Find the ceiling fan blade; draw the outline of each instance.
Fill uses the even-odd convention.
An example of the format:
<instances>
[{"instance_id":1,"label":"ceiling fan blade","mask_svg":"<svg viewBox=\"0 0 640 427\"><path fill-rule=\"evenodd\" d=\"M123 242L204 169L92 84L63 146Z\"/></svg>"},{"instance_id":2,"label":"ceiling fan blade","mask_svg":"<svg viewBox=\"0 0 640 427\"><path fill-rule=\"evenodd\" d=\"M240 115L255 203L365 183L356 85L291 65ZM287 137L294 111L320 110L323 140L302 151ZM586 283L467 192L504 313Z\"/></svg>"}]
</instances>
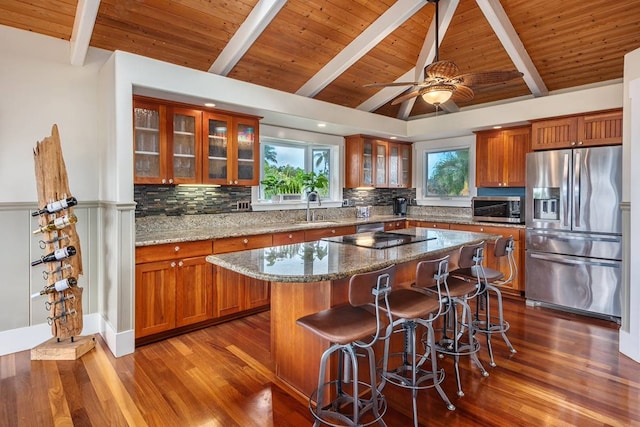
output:
<instances>
[{"instance_id":1,"label":"ceiling fan blade","mask_svg":"<svg viewBox=\"0 0 640 427\"><path fill-rule=\"evenodd\" d=\"M396 105L414 97L415 97L419 96L424 89L419 89L407 93L396 98L391 102L391 105Z\"/></svg>"},{"instance_id":2,"label":"ceiling fan blade","mask_svg":"<svg viewBox=\"0 0 640 427\"><path fill-rule=\"evenodd\" d=\"M366 84L362 86L365 87L385 87L404 86L408 86L419 85L423 83L417 82L394 82L392 83L378 83Z\"/></svg>"},{"instance_id":3,"label":"ceiling fan blade","mask_svg":"<svg viewBox=\"0 0 640 427\"><path fill-rule=\"evenodd\" d=\"M458 75L460 71L456 64L450 61L443 60L432 63L425 68L425 75L429 78L441 78L450 79Z\"/></svg>"},{"instance_id":4,"label":"ceiling fan blade","mask_svg":"<svg viewBox=\"0 0 640 427\"><path fill-rule=\"evenodd\" d=\"M474 98L474 94L473 90L469 87L461 84L456 84L456 89L453 93L452 98L453 101L469 101Z\"/></svg>"},{"instance_id":5,"label":"ceiling fan blade","mask_svg":"<svg viewBox=\"0 0 640 427\"><path fill-rule=\"evenodd\" d=\"M480 86L497 84L509 81L523 76L523 73L516 71L487 71L481 72L463 74L455 77L454 79L459 81L463 84L469 86Z\"/></svg>"}]
</instances>

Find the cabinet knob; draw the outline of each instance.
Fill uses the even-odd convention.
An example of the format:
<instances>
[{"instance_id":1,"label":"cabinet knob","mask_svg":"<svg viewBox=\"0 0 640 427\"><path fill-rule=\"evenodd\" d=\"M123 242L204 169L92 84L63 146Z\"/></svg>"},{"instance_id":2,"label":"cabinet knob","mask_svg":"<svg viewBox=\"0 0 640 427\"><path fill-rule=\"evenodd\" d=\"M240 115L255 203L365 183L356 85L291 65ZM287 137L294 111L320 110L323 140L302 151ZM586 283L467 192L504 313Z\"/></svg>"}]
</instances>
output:
<instances>
[{"instance_id":1,"label":"cabinet knob","mask_svg":"<svg viewBox=\"0 0 640 427\"><path fill-rule=\"evenodd\" d=\"M234 184L238 184L238 181L236 180L234 180Z\"/></svg>"},{"instance_id":2,"label":"cabinet knob","mask_svg":"<svg viewBox=\"0 0 640 427\"><path fill-rule=\"evenodd\" d=\"M179 246L175 246L174 249L175 252L177 252L181 249L180 248Z\"/></svg>"},{"instance_id":3,"label":"cabinet knob","mask_svg":"<svg viewBox=\"0 0 640 427\"><path fill-rule=\"evenodd\" d=\"M332 234L335 234L336 232L335 228L334 230L333 228L331 231Z\"/></svg>"},{"instance_id":4,"label":"cabinet knob","mask_svg":"<svg viewBox=\"0 0 640 427\"><path fill-rule=\"evenodd\" d=\"M292 234L289 234L288 237L290 239L294 238L293 237Z\"/></svg>"},{"instance_id":5,"label":"cabinet knob","mask_svg":"<svg viewBox=\"0 0 640 427\"><path fill-rule=\"evenodd\" d=\"M179 267L182 267L184 265L183 261L179 261L178 264Z\"/></svg>"},{"instance_id":6,"label":"cabinet knob","mask_svg":"<svg viewBox=\"0 0 640 427\"><path fill-rule=\"evenodd\" d=\"M246 239L243 239L243 242L245 245L248 244L248 239L244 238Z\"/></svg>"},{"instance_id":7,"label":"cabinet knob","mask_svg":"<svg viewBox=\"0 0 640 427\"><path fill-rule=\"evenodd\" d=\"M173 184L174 180L173 182L173 179L169 179L169 183L172 184Z\"/></svg>"},{"instance_id":8,"label":"cabinet knob","mask_svg":"<svg viewBox=\"0 0 640 427\"><path fill-rule=\"evenodd\" d=\"M576 142L571 142L571 145L574 146L576 145Z\"/></svg>"},{"instance_id":9,"label":"cabinet knob","mask_svg":"<svg viewBox=\"0 0 640 427\"><path fill-rule=\"evenodd\" d=\"M484 228L482 226L480 229L481 232L484 232Z\"/></svg>"},{"instance_id":10,"label":"cabinet knob","mask_svg":"<svg viewBox=\"0 0 640 427\"><path fill-rule=\"evenodd\" d=\"M173 268L176 267L176 262L171 262L170 266Z\"/></svg>"},{"instance_id":11,"label":"cabinet knob","mask_svg":"<svg viewBox=\"0 0 640 427\"><path fill-rule=\"evenodd\" d=\"M583 141L579 141L578 144L579 145L583 145Z\"/></svg>"},{"instance_id":12,"label":"cabinet knob","mask_svg":"<svg viewBox=\"0 0 640 427\"><path fill-rule=\"evenodd\" d=\"M435 224L433 224L433 228L437 228L437 225Z\"/></svg>"},{"instance_id":13,"label":"cabinet knob","mask_svg":"<svg viewBox=\"0 0 640 427\"><path fill-rule=\"evenodd\" d=\"M162 184L165 184L166 183L166 179L163 178L161 181Z\"/></svg>"}]
</instances>

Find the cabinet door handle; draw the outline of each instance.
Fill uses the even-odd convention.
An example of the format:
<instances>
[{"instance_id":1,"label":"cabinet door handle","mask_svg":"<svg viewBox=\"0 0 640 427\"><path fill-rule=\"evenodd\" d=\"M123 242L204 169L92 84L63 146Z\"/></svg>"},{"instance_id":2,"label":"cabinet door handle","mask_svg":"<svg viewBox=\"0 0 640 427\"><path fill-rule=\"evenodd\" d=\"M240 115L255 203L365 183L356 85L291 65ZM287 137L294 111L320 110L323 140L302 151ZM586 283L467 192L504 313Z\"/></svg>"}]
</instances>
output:
<instances>
[{"instance_id":1,"label":"cabinet door handle","mask_svg":"<svg viewBox=\"0 0 640 427\"><path fill-rule=\"evenodd\" d=\"M170 266L173 268L176 267L176 262L171 262Z\"/></svg>"},{"instance_id":2,"label":"cabinet door handle","mask_svg":"<svg viewBox=\"0 0 640 427\"><path fill-rule=\"evenodd\" d=\"M175 246L174 249L175 252L177 252L181 249L180 248L179 246Z\"/></svg>"}]
</instances>

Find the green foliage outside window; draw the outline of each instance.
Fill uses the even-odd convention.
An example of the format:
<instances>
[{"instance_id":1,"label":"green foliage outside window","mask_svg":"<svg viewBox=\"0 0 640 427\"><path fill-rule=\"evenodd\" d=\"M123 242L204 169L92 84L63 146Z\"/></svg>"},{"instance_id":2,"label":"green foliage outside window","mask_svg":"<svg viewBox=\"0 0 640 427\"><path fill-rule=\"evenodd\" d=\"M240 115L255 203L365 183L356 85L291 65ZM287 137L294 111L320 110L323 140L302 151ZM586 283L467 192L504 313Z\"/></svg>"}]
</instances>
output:
<instances>
[{"instance_id":1,"label":"green foliage outside window","mask_svg":"<svg viewBox=\"0 0 640 427\"><path fill-rule=\"evenodd\" d=\"M461 149L448 151L430 152L426 152L426 168L427 174L426 178L425 193L425 197L463 197L469 195L469 184L468 180L469 170L469 149Z\"/></svg>"}]
</instances>

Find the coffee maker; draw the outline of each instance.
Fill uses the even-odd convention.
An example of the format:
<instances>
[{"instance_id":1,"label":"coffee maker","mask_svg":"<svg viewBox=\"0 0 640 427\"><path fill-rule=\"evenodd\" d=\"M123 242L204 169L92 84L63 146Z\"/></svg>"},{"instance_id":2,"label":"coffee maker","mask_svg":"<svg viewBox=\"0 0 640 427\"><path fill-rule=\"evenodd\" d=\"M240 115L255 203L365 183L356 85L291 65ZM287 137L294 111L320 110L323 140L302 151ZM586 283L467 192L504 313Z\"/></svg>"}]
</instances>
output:
<instances>
[{"instance_id":1,"label":"coffee maker","mask_svg":"<svg viewBox=\"0 0 640 427\"><path fill-rule=\"evenodd\" d=\"M394 215L401 216L406 216L407 212L407 199L404 197L395 197L393 200L393 211Z\"/></svg>"}]
</instances>

